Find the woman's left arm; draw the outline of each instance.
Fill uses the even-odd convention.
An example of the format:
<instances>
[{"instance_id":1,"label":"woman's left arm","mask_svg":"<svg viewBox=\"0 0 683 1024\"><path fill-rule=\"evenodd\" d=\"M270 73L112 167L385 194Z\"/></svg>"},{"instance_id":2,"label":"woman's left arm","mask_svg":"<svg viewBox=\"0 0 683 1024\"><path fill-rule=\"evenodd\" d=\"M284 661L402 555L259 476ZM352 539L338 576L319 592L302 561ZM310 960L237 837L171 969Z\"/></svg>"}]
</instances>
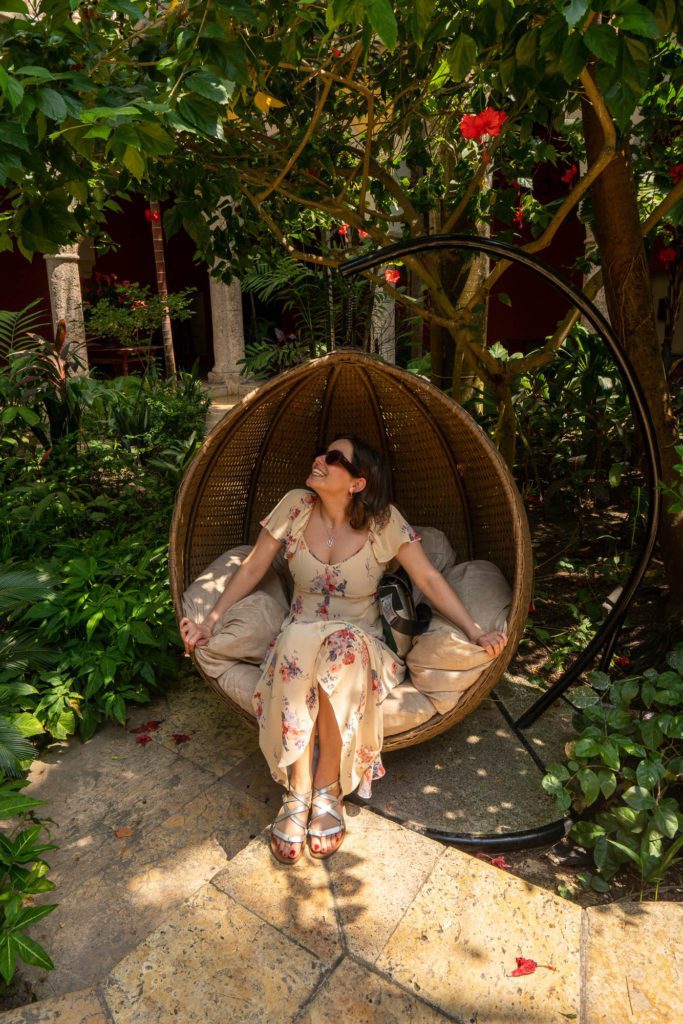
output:
<instances>
[{"instance_id":1,"label":"woman's left arm","mask_svg":"<svg viewBox=\"0 0 683 1024\"><path fill-rule=\"evenodd\" d=\"M425 553L420 543L406 542L397 550L396 557L400 564L408 573L412 581L434 607L446 618L465 633L470 641L480 646L493 657L501 653L507 642L507 635L501 631L486 632L471 616L457 595L440 572L434 566Z\"/></svg>"}]
</instances>

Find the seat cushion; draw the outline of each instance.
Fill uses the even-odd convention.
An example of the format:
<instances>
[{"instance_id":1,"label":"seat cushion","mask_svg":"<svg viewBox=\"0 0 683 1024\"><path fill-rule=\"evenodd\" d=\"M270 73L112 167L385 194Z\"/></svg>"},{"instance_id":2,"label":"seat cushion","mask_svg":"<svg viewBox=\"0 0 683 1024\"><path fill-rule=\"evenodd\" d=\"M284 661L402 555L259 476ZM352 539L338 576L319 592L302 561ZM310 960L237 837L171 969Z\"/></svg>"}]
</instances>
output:
<instances>
[{"instance_id":1,"label":"seat cushion","mask_svg":"<svg viewBox=\"0 0 683 1024\"><path fill-rule=\"evenodd\" d=\"M226 662L245 662L259 666L264 658L269 644L279 632L286 614L280 603L267 593L257 590L248 595L234 605L218 620L212 636L207 643L195 647L195 656L203 671L213 678L218 678L225 670Z\"/></svg>"},{"instance_id":2,"label":"seat cushion","mask_svg":"<svg viewBox=\"0 0 683 1024\"><path fill-rule=\"evenodd\" d=\"M252 549L251 545L241 545L226 552L213 561L182 595L183 614L196 622L201 622L210 611L246 556ZM258 590L270 595L283 609L285 615L289 609L289 598L285 581L277 570L274 563L260 582Z\"/></svg>"},{"instance_id":3,"label":"seat cushion","mask_svg":"<svg viewBox=\"0 0 683 1024\"><path fill-rule=\"evenodd\" d=\"M434 611L432 621L427 632L416 639L406 659L411 684L431 701L438 712L443 714L452 709L491 663L492 659L481 647L470 642L464 632ZM446 571L444 575L474 619L486 631L496 629L507 633L507 618L510 609L511 589L500 570L492 563L482 559L462 563Z\"/></svg>"}]
</instances>

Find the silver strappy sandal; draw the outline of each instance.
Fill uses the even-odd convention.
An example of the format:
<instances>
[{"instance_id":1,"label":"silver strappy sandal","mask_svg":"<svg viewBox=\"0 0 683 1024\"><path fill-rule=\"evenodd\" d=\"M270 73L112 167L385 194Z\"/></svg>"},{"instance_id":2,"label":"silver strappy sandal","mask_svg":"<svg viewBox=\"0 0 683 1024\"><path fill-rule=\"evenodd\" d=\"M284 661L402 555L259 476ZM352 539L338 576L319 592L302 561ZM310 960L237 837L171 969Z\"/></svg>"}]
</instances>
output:
<instances>
[{"instance_id":1,"label":"silver strappy sandal","mask_svg":"<svg viewBox=\"0 0 683 1024\"><path fill-rule=\"evenodd\" d=\"M340 782L336 781L319 789L314 787L308 831L309 839L309 852L314 859L326 859L336 852L341 846L346 833L346 828L343 813L343 797ZM310 838L318 838L341 834L341 839L334 848L324 853L314 852ZM325 829L319 829L311 827L311 822L328 814L337 820L338 824ZM339 786L339 795L334 795L329 791L335 786Z\"/></svg>"},{"instance_id":2,"label":"silver strappy sandal","mask_svg":"<svg viewBox=\"0 0 683 1024\"><path fill-rule=\"evenodd\" d=\"M290 790L284 794L281 808L275 820L270 827L271 838L270 845L273 855L281 864L294 865L301 857L308 830L297 816L303 814L307 822L311 804L312 791L302 794L297 794L294 790ZM289 818L293 819L303 831L301 836L289 835L277 828L278 823L282 823ZM299 845L299 851L291 851L290 856L282 856L278 850L273 837L277 838L291 845Z\"/></svg>"}]
</instances>

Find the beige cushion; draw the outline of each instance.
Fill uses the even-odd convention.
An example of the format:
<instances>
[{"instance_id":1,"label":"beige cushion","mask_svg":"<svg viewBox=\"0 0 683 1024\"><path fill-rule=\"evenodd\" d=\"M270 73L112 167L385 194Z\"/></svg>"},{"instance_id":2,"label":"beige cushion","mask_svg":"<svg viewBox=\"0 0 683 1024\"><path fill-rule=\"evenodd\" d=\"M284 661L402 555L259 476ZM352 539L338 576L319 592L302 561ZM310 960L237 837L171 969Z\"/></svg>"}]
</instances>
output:
<instances>
[{"instance_id":1,"label":"beige cushion","mask_svg":"<svg viewBox=\"0 0 683 1024\"><path fill-rule=\"evenodd\" d=\"M220 595L251 549L251 545L242 545L226 552L211 563L183 594L182 603L184 615L196 622L201 622L214 606ZM259 583L258 591L265 592L281 605L286 615L289 608L289 598L286 586L274 563Z\"/></svg>"},{"instance_id":2,"label":"beige cushion","mask_svg":"<svg viewBox=\"0 0 683 1024\"><path fill-rule=\"evenodd\" d=\"M243 709L253 716L252 696L255 691L261 675L259 666L238 662L228 666L216 681L222 691Z\"/></svg>"},{"instance_id":3,"label":"beige cushion","mask_svg":"<svg viewBox=\"0 0 683 1024\"><path fill-rule=\"evenodd\" d=\"M416 640L406 659L411 684L431 701L438 712L442 714L452 709L493 660L480 646L470 643L465 633L435 612L429 630ZM493 563L481 559L458 565L446 571L444 575L471 615L485 631L496 629L506 632L512 591L501 572Z\"/></svg>"},{"instance_id":4,"label":"beige cushion","mask_svg":"<svg viewBox=\"0 0 683 1024\"><path fill-rule=\"evenodd\" d=\"M391 690L381 705L383 717L384 736L390 736L417 727L434 716L435 712L434 705L428 697L422 694L408 682L404 682Z\"/></svg>"},{"instance_id":5,"label":"beige cushion","mask_svg":"<svg viewBox=\"0 0 683 1024\"><path fill-rule=\"evenodd\" d=\"M421 539L423 549L432 563L442 573L453 567L456 562L456 555L446 534L442 531L433 527L421 527L415 526L414 529ZM387 571L392 572L398 568L399 562L394 558L387 566ZM417 601L421 598L420 592L414 589L414 596Z\"/></svg>"},{"instance_id":6,"label":"beige cushion","mask_svg":"<svg viewBox=\"0 0 683 1024\"><path fill-rule=\"evenodd\" d=\"M254 591L231 607L219 620L209 641L195 648L195 655L200 666L207 675L217 679L224 671L227 663L237 661L260 665L270 643L280 630L286 614L279 602L263 591Z\"/></svg>"}]
</instances>

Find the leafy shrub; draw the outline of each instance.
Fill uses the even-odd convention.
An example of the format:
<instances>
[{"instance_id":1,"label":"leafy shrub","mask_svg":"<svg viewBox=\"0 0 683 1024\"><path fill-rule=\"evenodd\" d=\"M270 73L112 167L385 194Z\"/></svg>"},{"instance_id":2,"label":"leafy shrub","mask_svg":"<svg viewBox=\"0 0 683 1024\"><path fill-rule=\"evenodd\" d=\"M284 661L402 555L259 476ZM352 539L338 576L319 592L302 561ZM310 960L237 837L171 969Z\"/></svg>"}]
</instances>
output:
<instances>
[{"instance_id":1,"label":"leafy shrub","mask_svg":"<svg viewBox=\"0 0 683 1024\"><path fill-rule=\"evenodd\" d=\"M572 807L579 817L568 834L581 846L592 851L598 875L587 872L579 879L599 891L606 891L613 876L624 865L635 867L641 878L641 896L646 882L658 888L668 869L680 859L683 846L683 815L680 804L683 759L683 645L678 645L667 657L668 670L661 672L649 668L641 675L612 680L607 674L597 671L589 673L590 686L579 688L569 694L577 710L572 719L579 735L567 745L567 761L550 765L542 783L545 790L554 796L564 814Z\"/></svg>"},{"instance_id":2,"label":"leafy shrub","mask_svg":"<svg viewBox=\"0 0 683 1024\"><path fill-rule=\"evenodd\" d=\"M26 929L52 912L58 904L30 905L31 896L55 889L55 884L46 877L50 866L41 858L44 852L56 848L54 844L41 844L39 840L45 826L34 814L33 809L45 803L20 793L20 789L29 784L25 779L8 779L0 773L0 819L18 822L12 831L0 833L0 972L6 983L11 982L14 975L17 955L26 963L50 970L55 966L42 946L27 934Z\"/></svg>"}]
</instances>

